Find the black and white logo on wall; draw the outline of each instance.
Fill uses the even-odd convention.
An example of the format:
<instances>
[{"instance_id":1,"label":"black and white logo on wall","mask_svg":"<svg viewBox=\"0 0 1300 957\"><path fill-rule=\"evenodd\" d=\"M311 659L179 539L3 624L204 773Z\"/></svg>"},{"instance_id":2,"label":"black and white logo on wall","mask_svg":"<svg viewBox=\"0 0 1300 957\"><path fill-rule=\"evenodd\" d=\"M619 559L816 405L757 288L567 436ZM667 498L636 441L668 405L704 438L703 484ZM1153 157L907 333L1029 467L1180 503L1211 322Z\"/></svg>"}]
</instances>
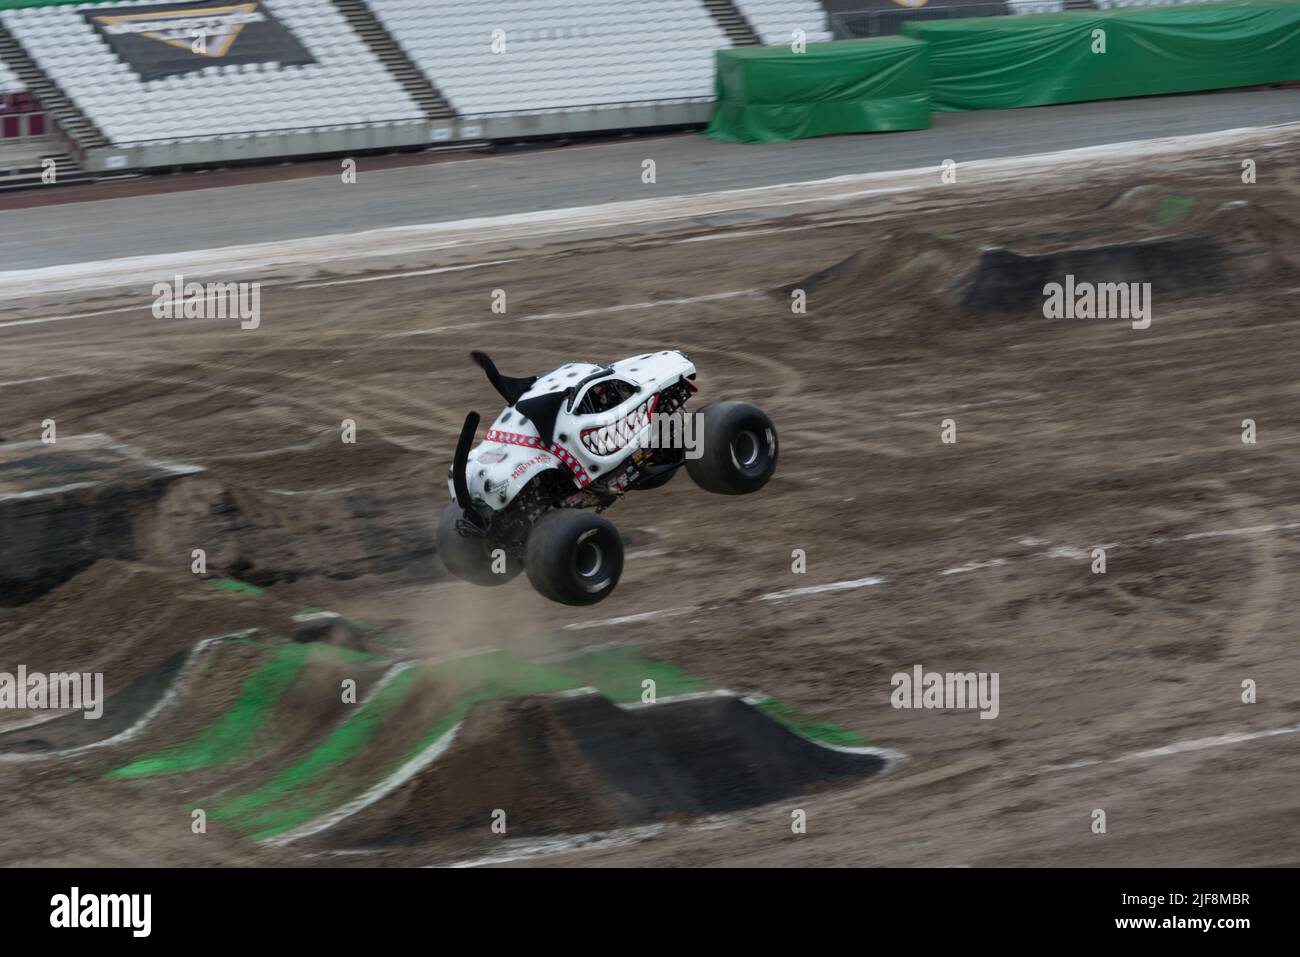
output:
<instances>
[{"instance_id":1,"label":"black and white logo on wall","mask_svg":"<svg viewBox=\"0 0 1300 957\"><path fill-rule=\"evenodd\" d=\"M235 3L187 2L144 7L135 5L100 7L82 11L86 19L120 59L134 69L142 79L149 80L197 71L215 65L266 62L294 65L314 63L314 58L286 27L281 24L259 0Z\"/></svg>"}]
</instances>

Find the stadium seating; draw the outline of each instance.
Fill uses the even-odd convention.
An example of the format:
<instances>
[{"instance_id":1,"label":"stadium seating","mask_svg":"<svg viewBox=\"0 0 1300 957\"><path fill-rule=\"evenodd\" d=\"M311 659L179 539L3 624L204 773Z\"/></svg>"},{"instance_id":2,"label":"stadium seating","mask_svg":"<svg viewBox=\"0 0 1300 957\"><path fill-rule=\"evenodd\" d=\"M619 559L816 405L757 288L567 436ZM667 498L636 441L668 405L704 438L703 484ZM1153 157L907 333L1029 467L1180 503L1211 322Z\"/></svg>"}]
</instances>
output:
<instances>
[{"instance_id":1,"label":"stadium seating","mask_svg":"<svg viewBox=\"0 0 1300 957\"><path fill-rule=\"evenodd\" d=\"M0 60L0 95L24 92L26 88L21 80L3 60Z\"/></svg>"},{"instance_id":2,"label":"stadium seating","mask_svg":"<svg viewBox=\"0 0 1300 957\"><path fill-rule=\"evenodd\" d=\"M832 36L827 27L827 19L825 11L818 0L735 0L737 9L742 13L766 45L790 45L794 30L804 30L807 42L817 42L831 40Z\"/></svg>"},{"instance_id":3,"label":"stadium seating","mask_svg":"<svg viewBox=\"0 0 1300 957\"><path fill-rule=\"evenodd\" d=\"M433 7L425 0L368 0L371 10L415 63L463 116L510 114L713 96L713 51L728 44L725 34L699 0L661 0L653 4L608 0L445 0ZM493 52L493 30L504 31L504 52Z\"/></svg>"},{"instance_id":4,"label":"stadium seating","mask_svg":"<svg viewBox=\"0 0 1300 957\"><path fill-rule=\"evenodd\" d=\"M701 122L715 96L714 54L718 48L755 42L786 47L800 30L808 43L833 39L824 0L255 0L273 19L256 21L262 34L247 47L284 63L215 59L151 70L123 43L153 44L159 37L108 38L87 19L86 12L185 11L167 0L101 0L95 4L29 0L32 5L0 11L0 76L0 103L17 94L40 101L40 109L10 110L0 140L47 136L90 168L106 170L458 142ZM1081 0L1006 0L1010 13L1042 13L1076 6ZM875 30L887 19L895 28L909 7L869 14ZM1102 9L1178 0L1095 0Z\"/></svg>"},{"instance_id":5,"label":"stadium seating","mask_svg":"<svg viewBox=\"0 0 1300 957\"><path fill-rule=\"evenodd\" d=\"M424 122L421 110L352 31L333 4L316 0L261 0L318 62L299 66L258 63L212 66L197 72L146 82L116 56L80 13L101 4L6 10L0 19L38 65L114 143L225 136L308 128L342 128L379 121Z\"/></svg>"}]
</instances>

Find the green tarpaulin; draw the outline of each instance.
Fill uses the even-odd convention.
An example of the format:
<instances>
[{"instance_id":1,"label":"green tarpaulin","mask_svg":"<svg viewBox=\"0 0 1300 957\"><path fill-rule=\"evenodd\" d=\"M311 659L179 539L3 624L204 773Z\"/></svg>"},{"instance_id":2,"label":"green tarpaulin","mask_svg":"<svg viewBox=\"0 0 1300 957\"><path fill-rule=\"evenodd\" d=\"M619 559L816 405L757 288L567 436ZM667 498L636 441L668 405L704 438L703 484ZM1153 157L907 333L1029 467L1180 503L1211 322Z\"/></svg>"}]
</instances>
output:
<instances>
[{"instance_id":1,"label":"green tarpaulin","mask_svg":"<svg viewBox=\"0 0 1300 957\"><path fill-rule=\"evenodd\" d=\"M1254 3L1096 11L954 20L908 21L901 27L904 35L926 41L933 108L942 111L1009 108L1245 86L1300 79L1300 3Z\"/></svg>"},{"instance_id":2,"label":"green tarpaulin","mask_svg":"<svg viewBox=\"0 0 1300 957\"><path fill-rule=\"evenodd\" d=\"M737 142L768 142L831 134L928 128L930 124L924 44L904 38L883 38L809 44L803 53L792 52L789 47L744 47L723 49L716 51L717 106L706 134L716 139Z\"/></svg>"}]
</instances>

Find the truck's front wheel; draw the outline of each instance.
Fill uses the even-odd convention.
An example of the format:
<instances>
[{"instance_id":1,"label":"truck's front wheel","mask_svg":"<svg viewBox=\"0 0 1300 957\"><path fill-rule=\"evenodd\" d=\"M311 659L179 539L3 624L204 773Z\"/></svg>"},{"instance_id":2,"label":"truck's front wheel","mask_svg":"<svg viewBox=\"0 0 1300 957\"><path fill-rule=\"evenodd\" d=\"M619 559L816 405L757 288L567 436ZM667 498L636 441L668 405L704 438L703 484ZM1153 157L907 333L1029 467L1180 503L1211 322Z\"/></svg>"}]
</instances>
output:
<instances>
[{"instance_id":1,"label":"truck's front wheel","mask_svg":"<svg viewBox=\"0 0 1300 957\"><path fill-rule=\"evenodd\" d=\"M693 480L704 490L721 494L746 494L756 491L766 484L775 470L778 452L776 431L769 417L759 408L749 403L734 401L712 403L699 411L703 421L700 458L687 458L686 467Z\"/></svg>"},{"instance_id":2,"label":"truck's front wheel","mask_svg":"<svg viewBox=\"0 0 1300 957\"><path fill-rule=\"evenodd\" d=\"M613 524L600 516L572 509L558 509L543 514L531 530L526 547L525 566L529 579L538 592L551 600L568 605L588 605L597 603L612 593L621 575L624 554L621 537Z\"/></svg>"}]
</instances>

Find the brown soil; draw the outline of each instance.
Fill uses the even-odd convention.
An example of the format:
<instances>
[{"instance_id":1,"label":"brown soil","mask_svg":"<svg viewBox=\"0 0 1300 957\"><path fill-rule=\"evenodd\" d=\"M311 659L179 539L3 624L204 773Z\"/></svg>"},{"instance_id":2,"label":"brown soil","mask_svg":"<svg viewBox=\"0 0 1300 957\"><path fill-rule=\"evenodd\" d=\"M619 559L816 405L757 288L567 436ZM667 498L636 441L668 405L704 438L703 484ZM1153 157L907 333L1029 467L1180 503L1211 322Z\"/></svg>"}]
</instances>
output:
<instances>
[{"instance_id":1,"label":"brown soil","mask_svg":"<svg viewBox=\"0 0 1300 957\"><path fill-rule=\"evenodd\" d=\"M430 656L491 644L530 654L628 640L719 687L762 692L911 756L888 777L733 814L712 830L675 826L650 841L554 857L555 863L676 864L1270 865L1300 863L1295 735L1276 735L1146 757L1139 752L1183 741L1290 727L1300 722L1300 662L1291 637L1300 618L1294 479L1300 405L1292 358L1300 348L1288 224L1300 222L1299 150L1284 145L1251 156L1276 174L1242 186L1236 157L1192 157L1145 171L910 193L784 222L819 228L701 242L556 240L503 267L323 289L266 288L258 333L213 321L163 324L144 313L11 328L0 351L0 381L58 374L57 383L6 387L0 435L26 438L46 415L77 432L102 431L158 457L206 466L257 527L223 526L211 549L230 548L295 602L394 620ZM427 549L457 431L467 408L493 413L498 401L465 353L484 348L508 375L527 375L571 359L606 360L666 346L685 349L700 368L701 399L746 398L767 408L782 434L781 468L766 490L750 498L709 497L683 478L608 513L620 527L651 530L649 553L630 560L616 595L594 610L549 605L520 580L493 591L443 581ZM1119 321L985 318L947 311L938 275L872 266L952 243L1039 252L1164 236L1199 236L1242 253L1238 278L1158 294L1150 330ZM147 782L67 781L52 769L0 766L0 813L14 813L0 861L30 863L360 863L442 861L460 845L359 858L261 850L221 837L195 848L180 797ZM64 670L141 657L140 674L179 649L182 638L155 624L174 616L190 637L238 628L238 599L196 627L147 581L113 565L105 603L117 624L103 628L104 610L61 590L0 615L2 659L37 665L48 648ZM999 672L1002 713L892 709L890 676L920 663L928 670ZM851 256L844 278L810 290L808 315L792 315L787 296L755 296L524 323L518 316L793 285ZM360 423L358 444L289 468L245 456L315 442L346 417ZM570 799L589 782L579 770L555 789L555 823L587 832L619 817L597 810L572 817ZM774 591L874 576L885 584L762 601ZM496 794L461 795L476 808L526 800L504 783ZM623 625L564 628L657 609L672 613ZM491 289L509 291L510 315L490 312ZM808 811L808 834L791 834L791 809ZM1093 547L1107 546L1107 573L1090 572ZM791 573L792 549L807 551L807 575ZM1242 444L1242 419L1256 420L1259 442ZM940 442L943 419L956 419L957 444ZM1094 809L1107 811L1108 834L1091 833ZM1259 688L1258 704L1241 703L1244 680ZM568 762L561 734L543 741Z\"/></svg>"},{"instance_id":2,"label":"brown soil","mask_svg":"<svg viewBox=\"0 0 1300 957\"><path fill-rule=\"evenodd\" d=\"M272 596L252 596L221 590L189 573L187 568L171 572L141 564L104 560L22 609L0 609L0 662L25 663L30 671L70 670L104 672L105 693L114 695L172 656L187 651L202 638L253 628L284 633L291 615L299 609ZM4 721L33 717L16 711Z\"/></svg>"}]
</instances>

